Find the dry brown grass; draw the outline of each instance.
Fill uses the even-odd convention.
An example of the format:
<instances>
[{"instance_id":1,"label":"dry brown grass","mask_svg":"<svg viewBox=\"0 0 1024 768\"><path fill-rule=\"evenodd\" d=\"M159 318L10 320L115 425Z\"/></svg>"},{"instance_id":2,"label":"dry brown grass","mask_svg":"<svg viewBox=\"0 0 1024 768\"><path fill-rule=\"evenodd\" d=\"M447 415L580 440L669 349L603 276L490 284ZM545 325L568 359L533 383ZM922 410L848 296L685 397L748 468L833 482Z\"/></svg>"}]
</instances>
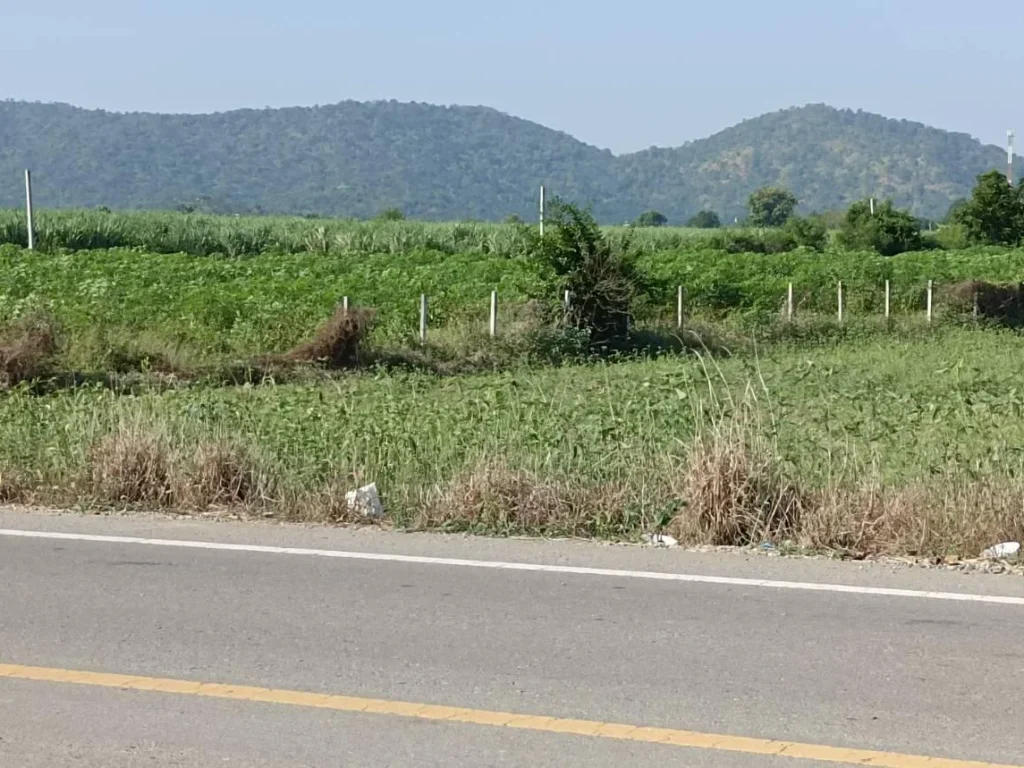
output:
<instances>
[{"instance_id":1,"label":"dry brown grass","mask_svg":"<svg viewBox=\"0 0 1024 768\"><path fill-rule=\"evenodd\" d=\"M781 459L770 442L752 433L741 424L720 424L696 439L682 474L679 495L685 502L685 508L670 524L670 532L682 541L697 544L745 546L767 540L777 541L792 537L798 532L808 505L804 494L783 473Z\"/></svg>"},{"instance_id":2,"label":"dry brown grass","mask_svg":"<svg viewBox=\"0 0 1024 768\"><path fill-rule=\"evenodd\" d=\"M56 323L49 317L40 313L23 317L7 328L0 331L0 386L8 386L45 376L51 371L52 363L58 349Z\"/></svg>"},{"instance_id":3,"label":"dry brown grass","mask_svg":"<svg viewBox=\"0 0 1024 768\"><path fill-rule=\"evenodd\" d=\"M993 321L1011 327L1021 327L1024 323L1024 284L996 284L979 281L965 281L948 286L941 290L940 296L955 310L962 313L977 313L978 317Z\"/></svg>"},{"instance_id":4,"label":"dry brown grass","mask_svg":"<svg viewBox=\"0 0 1024 768\"><path fill-rule=\"evenodd\" d=\"M201 510L211 507L272 507L275 502L275 483L253 458L249 451L224 441L201 443L187 451L176 448L165 434L137 424L123 424L117 430L95 442L88 451L87 460L90 490L94 499L112 504L170 507Z\"/></svg>"},{"instance_id":5,"label":"dry brown grass","mask_svg":"<svg viewBox=\"0 0 1024 768\"><path fill-rule=\"evenodd\" d=\"M844 467L825 488L809 488L794 480L778 450L757 421L741 415L738 420L720 421L703 429L694 442L687 462L672 493L685 501L684 509L671 523L668 530L685 543L746 546L766 541L857 556L876 555L903 555L927 557L975 556L996 542L1024 539L1024 480L1010 477L975 477L953 471L930 482L893 486L881 482L878 467Z\"/></svg>"},{"instance_id":6,"label":"dry brown grass","mask_svg":"<svg viewBox=\"0 0 1024 768\"><path fill-rule=\"evenodd\" d=\"M0 469L0 503L15 504L23 504L29 501L31 497L31 485L19 474L8 470Z\"/></svg>"},{"instance_id":7,"label":"dry brown grass","mask_svg":"<svg viewBox=\"0 0 1024 768\"><path fill-rule=\"evenodd\" d=\"M172 456L168 441L160 435L154 435L135 425L124 425L115 432L97 441L90 447L87 458L92 492L101 501L118 504L170 505L174 501L172 489Z\"/></svg>"},{"instance_id":8,"label":"dry brown grass","mask_svg":"<svg viewBox=\"0 0 1024 768\"><path fill-rule=\"evenodd\" d=\"M861 555L903 555L929 557L976 556L987 547L1003 541L1021 541L1024 537L1024 484L1019 479L1007 477L969 478L962 476L947 476L927 485L921 484L896 488L876 484L857 487L835 488L819 493L801 528L799 540L803 546Z\"/></svg>"},{"instance_id":9,"label":"dry brown grass","mask_svg":"<svg viewBox=\"0 0 1024 768\"><path fill-rule=\"evenodd\" d=\"M285 506L285 516L294 521L313 523L323 523L340 525L364 522L369 523L379 523L383 521L366 519L350 508L346 499L346 493L354 489L357 483L349 478L339 477L326 483L320 488L301 494L295 502Z\"/></svg>"},{"instance_id":10,"label":"dry brown grass","mask_svg":"<svg viewBox=\"0 0 1024 768\"><path fill-rule=\"evenodd\" d=\"M375 313L372 309L356 308L345 309L340 304L331 316L315 333L312 339L288 352L284 357L287 361L294 362L319 363L333 369L342 369L356 367L360 362L363 344L371 328Z\"/></svg>"},{"instance_id":11,"label":"dry brown grass","mask_svg":"<svg viewBox=\"0 0 1024 768\"><path fill-rule=\"evenodd\" d=\"M512 469L504 462L486 462L438 488L423 501L412 527L491 532L506 535L518 533L591 537L627 535L636 522L631 519L631 493L625 486L611 483L585 484L566 479L542 480L530 472Z\"/></svg>"},{"instance_id":12,"label":"dry brown grass","mask_svg":"<svg viewBox=\"0 0 1024 768\"><path fill-rule=\"evenodd\" d=\"M855 557L878 555L933 557L974 557L994 543L1024 539L1024 483L1007 478L978 481L949 478L930 487L837 486L824 490L805 490L788 480L770 458L726 444L697 449L677 482L664 485L656 479L644 489L631 485L587 485L564 480L543 480L531 474L491 463L446 485L422 507L413 527L493 533L615 537L634 535L651 524L653 507L671 499L683 499L686 505L665 530L689 545L746 546L767 541L818 551L824 550ZM648 494L648 512L630 515L628 509L637 507L642 493Z\"/></svg>"},{"instance_id":13,"label":"dry brown grass","mask_svg":"<svg viewBox=\"0 0 1024 768\"><path fill-rule=\"evenodd\" d=\"M187 465L174 474L173 495L175 503L192 508L203 509L213 506L232 506L265 504L273 500L273 483L248 451L226 442L200 443Z\"/></svg>"}]
</instances>

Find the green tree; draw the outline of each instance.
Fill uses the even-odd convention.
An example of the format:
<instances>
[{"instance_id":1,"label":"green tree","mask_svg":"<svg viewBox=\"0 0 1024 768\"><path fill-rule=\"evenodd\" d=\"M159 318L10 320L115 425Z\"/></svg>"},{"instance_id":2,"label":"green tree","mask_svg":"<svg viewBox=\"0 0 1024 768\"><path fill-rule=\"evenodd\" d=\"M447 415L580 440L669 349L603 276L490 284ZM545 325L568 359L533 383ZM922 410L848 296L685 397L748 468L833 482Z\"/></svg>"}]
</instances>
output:
<instances>
[{"instance_id":1,"label":"green tree","mask_svg":"<svg viewBox=\"0 0 1024 768\"><path fill-rule=\"evenodd\" d=\"M545 294L559 295L566 289L570 296L569 306L564 315L565 325L588 332L592 343L600 344L625 338L628 334L633 304L642 289L642 281L636 266L636 255L627 244L614 245L606 238L589 210L584 210L556 198L548 205L545 236L538 239L534 252L534 258L546 280Z\"/></svg>"},{"instance_id":2,"label":"green tree","mask_svg":"<svg viewBox=\"0 0 1024 768\"><path fill-rule=\"evenodd\" d=\"M381 211L375 218L381 221L400 221L405 219L404 213L399 209L395 207L391 207Z\"/></svg>"},{"instance_id":3,"label":"green tree","mask_svg":"<svg viewBox=\"0 0 1024 768\"><path fill-rule=\"evenodd\" d=\"M794 212L798 202L795 196L787 190L779 187L762 187L751 194L748 203L751 225L758 227L779 227L785 224Z\"/></svg>"},{"instance_id":4,"label":"green tree","mask_svg":"<svg viewBox=\"0 0 1024 768\"><path fill-rule=\"evenodd\" d=\"M648 210L639 215L633 224L638 227L660 227L666 225L668 221L667 217L658 211L652 210Z\"/></svg>"},{"instance_id":5,"label":"green tree","mask_svg":"<svg viewBox=\"0 0 1024 768\"><path fill-rule=\"evenodd\" d=\"M972 244L1019 245L1024 239L1024 188L1012 186L1004 174L998 171L991 171L979 176L971 198L952 212L952 222L961 226L968 242Z\"/></svg>"},{"instance_id":6,"label":"green tree","mask_svg":"<svg viewBox=\"0 0 1024 768\"><path fill-rule=\"evenodd\" d=\"M716 212L708 210L702 210L688 220L686 224L687 227L705 229L716 229L721 227L721 220Z\"/></svg>"},{"instance_id":7,"label":"green tree","mask_svg":"<svg viewBox=\"0 0 1024 768\"><path fill-rule=\"evenodd\" d=\"M907 211L898 209L888 200L875 206L873 215L869 200L862 200L851 205L846 214L839 235L839 241L844 247L852 249L872 249L883 255L889 256L908 251L921 250L923 245L919 220Z\"/></svg>"},{"instance_id":8,"label":"green tree","mask_svg":"<svg viewBox=\"0 0 1024 768\"><path fill-rule=\"evenodd\" d=\"M829 239L827 227L823 219L819 216L802 217L792 216L786 223L784 228L786 232L792 236L796 246L806 247L818 251L822 251L827 247Z\"/></svg>"}]
</instances>

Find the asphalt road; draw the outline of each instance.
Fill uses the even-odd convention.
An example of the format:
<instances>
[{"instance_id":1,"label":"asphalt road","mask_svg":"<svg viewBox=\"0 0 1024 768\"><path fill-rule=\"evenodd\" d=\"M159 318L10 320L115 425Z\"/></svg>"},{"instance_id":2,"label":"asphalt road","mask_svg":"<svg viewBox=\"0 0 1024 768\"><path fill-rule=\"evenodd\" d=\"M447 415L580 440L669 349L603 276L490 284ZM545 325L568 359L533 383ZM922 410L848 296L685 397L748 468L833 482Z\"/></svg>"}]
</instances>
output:
<instances>
[{"instance_id":1,"label":"asphalt road","mask_svg":"<svg viewBox=\"0 0 1024 768\"><path fill-rule=\"evenodd\" d=\"M276 526L122 518L62 516L0 512L0 766L717 766L736 767L840 764L763 755L772 740L801 743L791 752L815 758L858 755L841 749L879 751L875 765L918 768L920 755L987 764L1024 764L1024 579L841 563L550 542L504 541ZM11 536L16 530L417 556L423 562L328 557L315 553L212 549L125 542ZM573 567L801 582L797 587L644 578L641 574L570 573ZM600 722L670 730L667 744L579 735ZM187 681L335 695L329 710L294 692L256 701L226 687L184 690ZM459 722L405 715L409 702L460 708ZM563 570L521 571L449 561L463 559L549 565ZM1016 604L928 598L935 591L1017 598ZM138 684L108 688L103 673L138 676ZM499 712L528 716L516 728L490 724ZM152 691L150 678L173 679L181 692ZM566 734L551 717L588 721ZM811 585L864 587L864 592L819 591ZM378 712L351 711L366 699L381 701ZM873 593L880 588L915 590L905 597ZM936 768L967 768L954 761Z\"/></svg>"}]
</instances>

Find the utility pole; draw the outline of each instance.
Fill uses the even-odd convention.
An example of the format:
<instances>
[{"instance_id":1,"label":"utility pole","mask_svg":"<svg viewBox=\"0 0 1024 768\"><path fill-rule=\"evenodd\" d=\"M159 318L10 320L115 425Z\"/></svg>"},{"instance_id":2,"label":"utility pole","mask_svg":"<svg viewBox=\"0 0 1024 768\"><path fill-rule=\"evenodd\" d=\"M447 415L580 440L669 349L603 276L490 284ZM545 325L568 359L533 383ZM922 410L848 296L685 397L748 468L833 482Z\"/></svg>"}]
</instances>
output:
<instances>
[{"instance_id":1,"label":"utility pole","mask_svg":"<svg viewBox=\"0 0 1024 768\"><path fill-rule=\"evenodd\" d=\"M1014 143L1015 133L1013 129L1007 130L1007 153L1008 157L1007 162L1007 174L1008 182L1012 185L1014 182L1013 168L1014 150Z\"/></svg>"}]
</instances>

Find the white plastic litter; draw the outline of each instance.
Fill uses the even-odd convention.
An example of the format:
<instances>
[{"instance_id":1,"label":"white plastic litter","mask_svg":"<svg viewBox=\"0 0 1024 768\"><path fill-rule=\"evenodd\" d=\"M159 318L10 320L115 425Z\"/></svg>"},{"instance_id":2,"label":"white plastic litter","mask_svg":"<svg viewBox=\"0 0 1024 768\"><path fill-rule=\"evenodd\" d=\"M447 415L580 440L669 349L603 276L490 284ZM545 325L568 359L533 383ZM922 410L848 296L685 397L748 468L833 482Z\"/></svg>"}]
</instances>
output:
<instances>
[{"instance_id":1,"label":"white plastic litter","mask_svg":"<svg viewBox=\"0 0 1024 768\"><path fill-rule=\"evenodd\" d=\"M384 516L384 511L375 482L365 486L361 487L346 494L346 502L350 510L356 512L365 518L378 519Z\"/></svg>"},{"instance_id":2,"label":"white plastic litter","mask_svg":"<svg viewBox=\"0 0 1024 768\"><path fill-rule=\"evenodd\" d=\"M642 541L647 544L660 547L674 547L678 546L678 542L674 537L664 534L656 533L658 534L646 533L642 535Z\"/></svg>"},{"instance_id":3,"label":"white plastic litter","mask_svg":"<svg viewBox=\"0 0 1024 768\"><path fill-rule=\"evenodd\" d=\"M1006 542L994 546L984 551L981 556L988 559L1001 559L1014 557L1021 551L1021 544L1018 542Z\"/></svg>"}]
</instances>

